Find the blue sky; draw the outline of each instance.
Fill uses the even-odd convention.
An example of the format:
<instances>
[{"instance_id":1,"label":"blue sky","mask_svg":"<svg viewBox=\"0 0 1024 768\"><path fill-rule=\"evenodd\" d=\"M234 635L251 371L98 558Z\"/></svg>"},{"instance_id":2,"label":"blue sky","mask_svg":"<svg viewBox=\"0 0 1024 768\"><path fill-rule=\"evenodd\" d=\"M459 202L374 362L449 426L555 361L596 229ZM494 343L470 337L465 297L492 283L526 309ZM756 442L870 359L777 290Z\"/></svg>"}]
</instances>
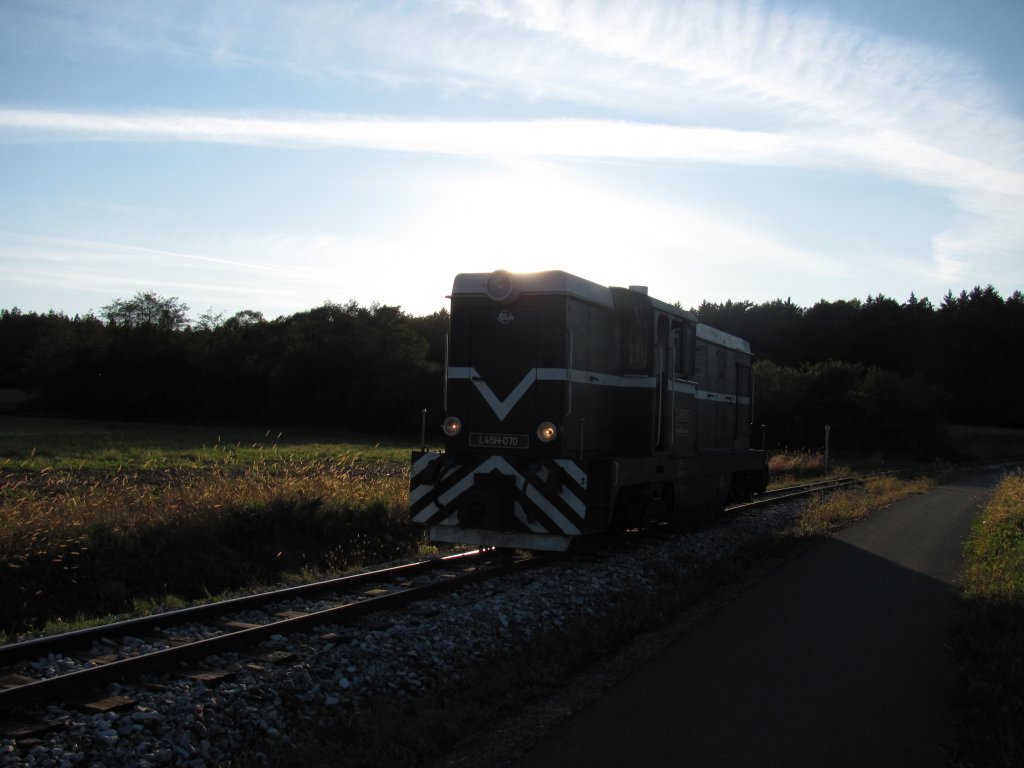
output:
<instances>
[{"instance_id":1,"label":"blue sky","mask_svg":"<svg viewBox=\"0 0 1024 768\"><path fill-rule=\"evenodd\" d=\"M394 304L417 316L443 308L455 273L466 271L564 269L607 285L646 284L657 298L693 307L702 301L791 299L801 305L882 294L901 301L992 284L1005 296L1024 288L1024 7L1022 0L792 0L788 2L463 0L282 3L268 0L4 0L0 5L0 307L85 313L144 290L177 297L197 316L254 309L273 319L331 301Z\"/></svg>"}]
</instances>

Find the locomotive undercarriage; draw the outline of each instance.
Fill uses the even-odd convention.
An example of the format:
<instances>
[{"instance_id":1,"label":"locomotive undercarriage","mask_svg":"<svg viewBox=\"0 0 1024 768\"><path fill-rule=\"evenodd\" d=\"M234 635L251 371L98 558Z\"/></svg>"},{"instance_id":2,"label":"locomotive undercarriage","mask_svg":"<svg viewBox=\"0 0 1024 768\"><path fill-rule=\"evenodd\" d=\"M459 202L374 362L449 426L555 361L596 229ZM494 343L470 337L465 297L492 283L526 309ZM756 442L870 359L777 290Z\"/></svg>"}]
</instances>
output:
<instances>
[{"instance_id":1,"label":"locomotive undercarriage","mask_svg":"<svg viewBox=\"0 0 1024 768\"><path fill-rule=\"evenodd\" d=\"M614 462L612 507L614 511L610 527L614 530L641 526L651 522L666 522L676 529L713 517L723 511L729 502L746 501L764 490L767 481L761 456L752 451L714 451L698 454L672 457L667 455L653 458L621 459Z\"/></svg>"}]
</instances>

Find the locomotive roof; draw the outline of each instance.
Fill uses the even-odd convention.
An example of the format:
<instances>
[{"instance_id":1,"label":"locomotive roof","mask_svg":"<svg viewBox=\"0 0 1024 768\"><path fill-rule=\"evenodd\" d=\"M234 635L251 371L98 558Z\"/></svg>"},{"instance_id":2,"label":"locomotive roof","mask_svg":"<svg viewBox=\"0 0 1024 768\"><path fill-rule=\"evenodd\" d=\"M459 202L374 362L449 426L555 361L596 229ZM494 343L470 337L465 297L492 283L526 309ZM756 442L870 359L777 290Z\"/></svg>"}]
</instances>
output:
<instances>
[{"instance_id":1,"label":"locomotive roof","mask_svg":"<svg viewBox=\"0 0 1024 768\"><path fill-rule=\"evenodd\" d=\"M517 292L533 294L567 294L600 305L612 308L614 304L611 290L606 287L560 270L523 273L510 273L516 284ZM452 296L486 296L488 281L494 273L461 273L456 276L453 287Z\"/></svg>"},{"instance_id":2,"label":"locomotive roof","mask_svg":"<svg viewBox=\"0 0 1024 768\"><path fill-rule=\"evenodd\" d=\"M658 310L696 323L698 317L693 313L648 296L645 288L609 288L560 270L517 273L494 272L484 273L461 273L455 276L451 297L489 296L488 285L493 276L500 274L514 281L515 291L520 294L569 295L610 309L615 307L614 293L624 291L635 292L646 297L652 307ZM742 352L750 353L749 343L735 336L703 324L697 323L697 333L699 338Z\"/></svg>"}]
</instances>

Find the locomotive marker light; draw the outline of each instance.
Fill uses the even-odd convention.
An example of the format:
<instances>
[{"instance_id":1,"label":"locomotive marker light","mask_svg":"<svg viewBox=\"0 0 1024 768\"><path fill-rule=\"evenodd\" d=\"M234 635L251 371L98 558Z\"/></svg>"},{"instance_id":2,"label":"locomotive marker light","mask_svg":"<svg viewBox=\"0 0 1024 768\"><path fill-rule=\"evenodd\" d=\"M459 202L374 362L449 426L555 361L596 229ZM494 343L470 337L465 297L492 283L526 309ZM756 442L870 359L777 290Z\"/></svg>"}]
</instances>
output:
<instances>
[{"instance_id":1,"label":"locomotive marker light","mask_svg":"<svg viewBox=\"0 0 1024 768\"><path fill-rule=\"evenodd\" d=\"M549 421L545 421L538 426L536 432L537 436L543 443L548 444L554 441L558 434L558 431L555 425Z\"/></svg>"},{"instance_id":2,"label":"locomotive marker light","mask_svg":"<svg viewBox=\"0 0 1024 768\"><path fill-rule=\"evenodd\" d=\"M462 422L456 417L447 417L443 424L443 430L447 436L454 437L460 434L462 430Z\"/></svg>"}]
</instances>

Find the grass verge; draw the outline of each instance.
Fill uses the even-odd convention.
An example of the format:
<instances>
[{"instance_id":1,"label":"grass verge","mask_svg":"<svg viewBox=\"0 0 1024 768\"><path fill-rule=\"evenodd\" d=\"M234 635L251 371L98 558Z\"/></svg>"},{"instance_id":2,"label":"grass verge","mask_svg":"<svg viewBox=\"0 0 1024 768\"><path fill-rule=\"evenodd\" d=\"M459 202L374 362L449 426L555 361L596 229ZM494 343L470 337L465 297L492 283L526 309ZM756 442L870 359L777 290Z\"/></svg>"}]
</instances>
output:
<instances>
[{"instance_id":1,"label":"grass verge","mask_svg":"<svg viewBox=\"0 0 1024 768\"><path fill-rule=\"evenodd\" d=\"M871 478L861 486L834 492L817 494L811 497L794 533L801 536L821 536L860 519L872 512L908 495L927 492L935 483L932 479L924 477L909 480L905 480L890 476Z\"/></svg>"},{"instance_id":2,"label":"grass verge","mask_svg":"<svg viewBox=\"0 0 1024 768\"><path fill-rule=\"evenodd\" d=\"M976 520L965 549L965 567L962 575L963 601L962 618L954 633L953 646L957 675L955 719L951 749L951 764L965 768L985 766L1024 766L1024 474L1018 473L1006 478L996 490L985 510Z\"/></svg>"}]
</instances>

